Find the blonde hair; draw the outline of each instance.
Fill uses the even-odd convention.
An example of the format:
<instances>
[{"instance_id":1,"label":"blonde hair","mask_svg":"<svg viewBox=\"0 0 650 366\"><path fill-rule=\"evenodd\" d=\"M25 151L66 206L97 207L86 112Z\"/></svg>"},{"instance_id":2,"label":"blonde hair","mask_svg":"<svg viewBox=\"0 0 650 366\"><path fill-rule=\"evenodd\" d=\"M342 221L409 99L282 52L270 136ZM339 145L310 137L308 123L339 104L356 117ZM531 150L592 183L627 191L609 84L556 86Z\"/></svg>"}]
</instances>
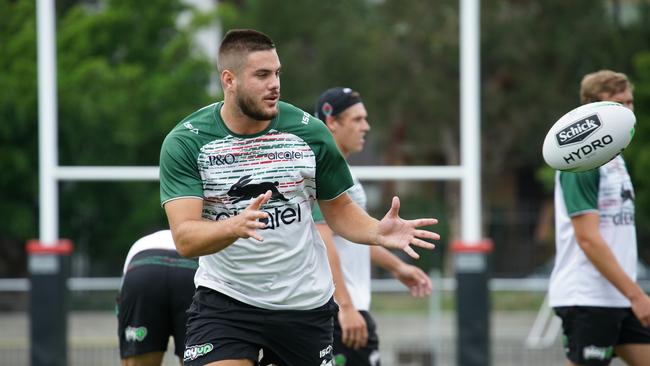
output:
<instances>
[{"instance_id":1,"label":"blonde hair","mask_svg":"<svg viewBox=\"0 0 650 366\"><path fill-rule=\"evenodd\" d=\"M612 95L622 92L628 89L632 90L633 86L625 74L608 70L602 70L585 75L581 81L580 94L581 103L584 104L603 100L603 94Z\"/></svg>"}]
</instances>

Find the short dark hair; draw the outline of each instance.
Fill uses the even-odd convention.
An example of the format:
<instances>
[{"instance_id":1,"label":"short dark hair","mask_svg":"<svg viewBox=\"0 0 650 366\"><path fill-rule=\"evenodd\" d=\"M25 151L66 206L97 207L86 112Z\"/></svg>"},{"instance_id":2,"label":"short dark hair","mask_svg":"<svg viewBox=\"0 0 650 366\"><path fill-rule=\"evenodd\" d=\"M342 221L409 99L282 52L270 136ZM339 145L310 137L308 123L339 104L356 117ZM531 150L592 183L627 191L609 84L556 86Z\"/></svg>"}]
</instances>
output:
<instances>
[{"instance_id":1,"label":"short dark hair","mask_svg":"<svg viewBox=\"0 0 650 366\"><path fill-rule=\"evenodd\" d=\"M226 69L238 69L242 62L246 54L256 51L261 51L275 49L275 45L273 41L268 35L253 29L232 29L227 32L224 37L219 48L218 57L218 70L221 72Z\"/></svg>"},{"instance_id":2,"label":"short dark hair","mask_svg":"<svg viewBox=\"0 0 650 366\"><path fill-rule=\"evenodd\" d=\"M581 82L580 95L582 105L583 104L594 102L602 101L602 94L607 93L605 94L613 95L624 91L628 89L632 90L633 86L625 74L608 70L601 70L596 72L591 73L584 76Z\"/></svg>"}]
</instances>

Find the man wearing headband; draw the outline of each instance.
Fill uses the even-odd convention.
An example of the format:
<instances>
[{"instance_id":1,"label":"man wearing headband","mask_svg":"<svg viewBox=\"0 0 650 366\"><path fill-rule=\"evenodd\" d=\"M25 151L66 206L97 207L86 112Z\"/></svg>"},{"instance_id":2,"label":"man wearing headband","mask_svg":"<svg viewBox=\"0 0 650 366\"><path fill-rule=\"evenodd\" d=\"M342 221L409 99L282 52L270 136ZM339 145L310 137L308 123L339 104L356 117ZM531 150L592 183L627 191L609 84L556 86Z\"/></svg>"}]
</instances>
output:
<instances>
[{"instance_id":1,"label":"man wearing headband","mask_svg":"<svg viewBox=\"0 0 650 366\"><path fill-rule=\"evenodd\" d=\"M315 205L313 216L320 234L327 247L329 261L335 284L335 300L339 306L338 316L334 317L334 361L336 366L373 366L380 365L377 334L375 322L369 313L371 292L370 284L371 276L370 266L371 262L390 272L410 289L412 296L419 297L429 295L431 291L431 282L427 275L417 267L407 264L383 247L358 245L334 233L326 223L319 208ZM358 153L363 149L366 133L371 129L367 120L367 112L359 94L349 88L336 87L327 90L319 98L316 107L315 116L323 121L330 130L341 153L347 159L351 153ZM353 176L354 185L346 191L351 199L361 207L366 209L366 196L362 186L357 178Z\"/></svg>"}]
</instances>

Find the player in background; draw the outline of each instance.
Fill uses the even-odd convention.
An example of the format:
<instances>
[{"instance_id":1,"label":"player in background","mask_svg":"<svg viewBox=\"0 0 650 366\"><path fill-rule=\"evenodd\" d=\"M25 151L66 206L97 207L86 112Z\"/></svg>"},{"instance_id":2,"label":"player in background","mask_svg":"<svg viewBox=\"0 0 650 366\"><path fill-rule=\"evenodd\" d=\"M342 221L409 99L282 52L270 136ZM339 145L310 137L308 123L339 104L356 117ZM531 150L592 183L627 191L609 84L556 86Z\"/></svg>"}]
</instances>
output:
<instances>
[{"instance_id":1,"label":"player in background","mask_svg":"<svg viewBox=\"0 0 650 366\"><path fill-rule=\"evenodd\" d=\"M620 155L599 168L580 173L556 172L555 197L556 257L549 287L549 303L562 320L564 348L569 365L609 365L613 356L617 355L630 365L650 365L650 299L636 282L637 248L635 227L634 190L622 156ZM620 103L633 110L633 87L626 75L608 70L602 70L584 76L581 84L580 95L582 104L599 101L612 101Z\"/></svg>"},{"instance_id":2,"label":"player in background","mask_svg":"<svg viewBox=\"0 0 650 366\"><path fill-rule=\"evenodd\" d=\"M379 343L375 322L369 312L371 297L371 263L381 267L388 271L410 289L411 294L416 297L428 296L431 292L431 280L421 269L406 263L383 247L358 245L334 233L326 223L319 208L315 206L313 216L320 234L327 247L329 261L335 285L334 297L339 307L338 316L334 317L334 364L338 366L380 366ZM343 156L347 159L350 154L360 152L364 146L366 133L370 130L366 109L358 92L348 88L336 87L327 90L321 94L316 105L315 116L324 122L331 132L337 145ZM347 192L351 199L362 208L366 209L366 195L360 182L353 176L354 185Z\"/></svg>"},{"instance_id":3,"label":"player in background","mask_svg":"<svg viewBox=\"0 0 650 366\"><path fill-rule=\"evenodd\" d=\"M122 282L117 300L118 331L120 354L123 366L160 366L171 335L174 339L175 353L181 361L184 349L185 328L187 319L186 312L191 303L194 292L194 275L198 265L196 260L183 258L177 253L170 230L162 230L140 238L131 246L124 264Z\"/></svg>"},{"instance_id":4,"label":"player in background","mask_svg":"<svg viewBox=\"0 0 650 366\"><path fill-rule=\"evenodd\" d=\"M399 199L394 196L390 210L381 221L373 218L351 201L346 191L353 185L349 169L325 125L306 112L280 100L280 62L274 43L266 34L253 30L230 30L225 35L219 48L218 65L225 100L202 108L184 119L167 135L161 149L160 166L161 202L166 212L178 251L185 257L200 257L195 281L197 288L189 313L184 359L185 365L253 366L261 356L261 365L276 364L281 366L332 365L332 317L337 307L333 299L334 288L325 246L320 238L311 215L312 204L317 200L325 218L334 231L354 242L403 250L414 258L419 257L411 245L433 250L434 245L422 239L439 239L438 234L418 228L437 223L435 219L405 220L399 217Z\"/></svg>"}]
</instances>

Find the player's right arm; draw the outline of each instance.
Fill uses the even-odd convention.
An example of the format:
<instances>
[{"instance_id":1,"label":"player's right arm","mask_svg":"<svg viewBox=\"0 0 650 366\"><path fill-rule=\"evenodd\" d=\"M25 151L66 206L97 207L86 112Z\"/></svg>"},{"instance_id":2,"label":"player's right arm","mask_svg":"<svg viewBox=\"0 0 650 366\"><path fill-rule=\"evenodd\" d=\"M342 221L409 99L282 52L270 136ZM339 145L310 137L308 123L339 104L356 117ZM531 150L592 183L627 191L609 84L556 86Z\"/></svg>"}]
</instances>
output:
<instances>
[{"instance_id":1,"label":"player's right arm","mask_svg":"<svg viewBox=\"0 0 650 366\"><path fill-rule=\"evenodd\" d=\"M334 298L339 306L338 318L342 333L341 343L351 348L356 349L366 346L368 337L366 321L355 307L345 283L343 272L341 266L337 249L333 241L333 232L326 223L319 223L316 226L327 249L328 259L335 286Z\"/></svg>"},{"instance_id":2,"label":"player's right arm","mask_svg":"<svg viewBox=\"0 0 650 366\"><path fill-rule=\"evenodd\" d=\"M160 159L160 183L161 201L167 216L177 250L183 257L194 257L216 253L228 246L238 239L251 237L261 241L262 237L256 231L266 225L258 220L267 218L268 214L258 209L270 198L270 191L254 199L244 211L227 219L218 221L206 220L202 219L203 199L203 182L200 175L197 161L199 152L204 141L198 139L204 135L192 133L185 128L179 128L172 131L165 139L161 148Z\"/></svg>"},{"instance_id":3,"label":"player's right arm","mask_svg":"<svg viewBox=\"0 0 650 366\"><path fill-rule=\"evenodd\" d=\"M241 213L224 220L212 221L204 220L201 215L204 201L194 198L181 198L166 202L164 206L177 250L183 257L196 257L215 253L225 248L240 238L253 238L262 242L263 239L256 230L264 228L266 224L259 220L268 218L268 214L258 209L271 198L271 190L253 200L249 206Z\"/></svg>"},{"instance_id":4,"label":"player's right arm","mask_svg":"<svg viewBox=\"0 0 650 366\"><path fill-rule=\"evenodd\" d=\"M633 281L626 273L621 266L605 241L602 237L599 230L599 224L600 218L598 213L592 212L588 212L583 214L572 217L571 219L575 234L578 244L587 257L598 271L614 286L626 297L630 300L633 312L644 326L650 326L650 297L648 297L638 284Z\"/></svg>"}]
</instances>

